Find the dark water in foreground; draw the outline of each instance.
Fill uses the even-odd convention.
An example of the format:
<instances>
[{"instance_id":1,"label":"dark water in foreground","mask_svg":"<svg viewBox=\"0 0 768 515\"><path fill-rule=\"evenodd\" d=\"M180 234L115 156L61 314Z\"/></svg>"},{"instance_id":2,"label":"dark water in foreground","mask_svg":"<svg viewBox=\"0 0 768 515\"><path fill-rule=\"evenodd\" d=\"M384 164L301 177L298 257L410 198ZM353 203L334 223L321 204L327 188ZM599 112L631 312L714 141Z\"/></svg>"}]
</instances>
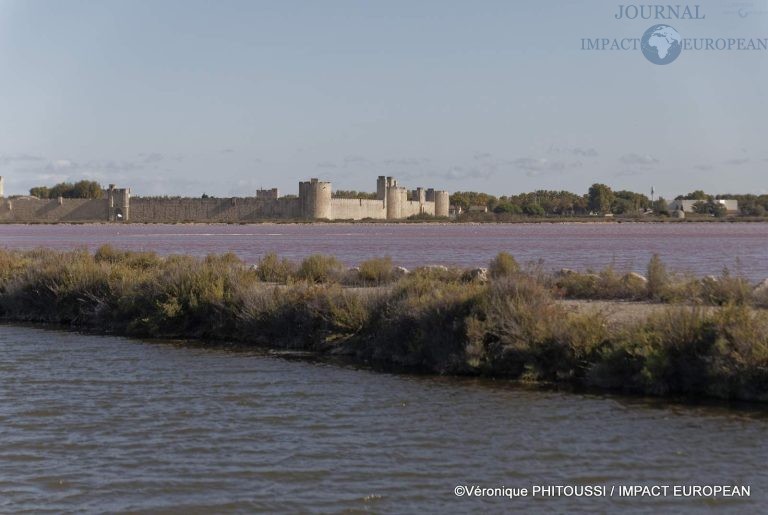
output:
<instances>
[{"instance_id":1,"label":"dark water in foreground","mask_svg":"<svg viewBox=\"0 0 768 515\"><path fill-rule=\"evenodd\" d=\"M720 407L682 406L646 400L528 390L493 381L383 374L336 365L282 359L255 352L214 350L0 325L0 512L131 511L193 513L230 512L316 512L343 511L456 513L483 510L494 512L596 512L626 510L644 512L698 511L709 508L732 513L762 510L768 485L765 412ZM517 499L455 498L455 485L529 487L535 484L731 484L752 486L752 498L744 500L579 498Z\"/></svg>"},{"instance_id":2,"label":"dark water in foreground","mask_svg":"<svg viewBox=\"0 0 768 515\"><path fill-rule=\"evenodd\" d=\"M500 251L511 252L522 262L543 260L545 268L600 268L612 264L622 271L644 271L652 253L659 253L670 268L699 275L719 274L725 266L756 281L768 278L768 223L646 223L544 224L298 224L220 225L0 225L0 246L11 248L33 248L41 246L64 249L86 246L93 249L104 243L127 249L199 255L232 251L249 262L256 262L265 252L274 251L285 257L299 259L313 253L334 254L351 266L371 257L391 256L397 264L408 267L430 264L469 266L485 266Z\"/></svg>"}]
</instances>

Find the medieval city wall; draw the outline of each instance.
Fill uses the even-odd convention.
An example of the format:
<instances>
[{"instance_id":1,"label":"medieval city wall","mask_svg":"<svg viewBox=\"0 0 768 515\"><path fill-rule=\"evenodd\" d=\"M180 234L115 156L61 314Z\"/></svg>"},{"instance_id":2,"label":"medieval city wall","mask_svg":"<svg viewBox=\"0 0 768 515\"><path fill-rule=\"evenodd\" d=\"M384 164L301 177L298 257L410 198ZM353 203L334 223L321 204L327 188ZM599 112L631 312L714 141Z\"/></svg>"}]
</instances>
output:
<instances>
[{"instance_id":1,"label":"medieval city wall","mask_svg":"<svg viewBox=\"0 0 768 515\"><path fill-rule=\"evenodd\" d=\"M101 199L40 199L29 197L0 198L0 222L12 223L93 222L176 223L194 222L205 223L233 223L272 220L361 220L365 219L396 220L421 215L448 216L449 196L447 192L430 189L418 188L409 192L393 178L380 176L377 181L377 199L354 199L332 198L332 183L315 178L299 183L299 196L279 197L277 189L258 191L256 197L203 198L132 197L130 189L110 185Z\"/></svg>"},{"instance_id":2,"label":"medieval city wall","mask_svg":"<svg viewBox=\"0 0 768 515\"><path fill-rule=\"evenodd\" d=\"M423 214L431 215L435 215L435 203L431 202L405 201L401 206L401 217L406 218L412 216Z\"/></svg>"},{"instance_id":3,"label":"medieval city wall","mask_svg":"<svg viewBox=\"0 0 768 515\"><path fill-rule=\"evenodd\" d=\"M108 222L109 210L108 199L48 199L26 198L14 198L16 199L0 200L0 221L25 223L44 222Z\"/></svg>"},{"instance_id":4,"label":"medieval city wall","mask_svg":"<svg viewBox=\"0 0 768 515\"><path fill-rule=\"evenodd\" d=\"M334 219L349 220L359 220L368 218L373 219L386 219L386 206L384 200L358 199L349 199L333 198L331 201L331 212Z\"/></svg>"},{"instance_id":5,"label":"medieval city wall","mask_svg":"<svg viewBox=\"0 0 768 515\"><path fill-rule=\"evenodd\" d=\"M130 201L130 222L139 223L213 222L244 222L274 219L298 219L303 217L299 198L282 198L274 200L257 199L252 197L246 198L198 198L152 198L132 197Z\"/></svg>"}]
</instances>

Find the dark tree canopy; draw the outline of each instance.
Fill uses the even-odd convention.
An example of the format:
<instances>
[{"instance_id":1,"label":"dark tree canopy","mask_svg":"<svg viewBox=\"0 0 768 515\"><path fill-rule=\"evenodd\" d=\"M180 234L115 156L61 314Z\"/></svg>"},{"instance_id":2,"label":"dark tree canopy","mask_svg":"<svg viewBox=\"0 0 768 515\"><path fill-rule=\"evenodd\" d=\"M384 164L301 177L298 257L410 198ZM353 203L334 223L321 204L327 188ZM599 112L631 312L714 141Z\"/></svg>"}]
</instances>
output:
<instances>
[{"instance_id":1,"label":"dark tree canopy","mask_svg":"<svg viewBox=\"0 0 768 515\"><path fill-rule=\"evenodd\" d=\"M332 193L332 198L351 199L376 199L376 193L363 192L359 192L354 190L337 190Z\"/></svg>"},{"instance_id":2,"label":"dark tree canopy","mask_svg":"<svg viewBox=\"0 0 768 515\"><path fill-rule=\"evenodd\" d=\"M591 186L588 191L589 205L590 210L600 213L609 213L616 197L611 188L604 184L600 184L596 183Z\"/></svg>"},{"instance_id":3,"label":"dark tree canopy","mask_svg":"<svg viewBox=\"0 0 768 515\"><path fill-rule=\"evenodd\" d=\"M100 184L95 181L82 180L75 183L62 182L51 187L43 186L34 187L30 189L30 195L43 199L54 199L60 197L66 198L97 199L103 197L103 190Z\"/></svg>"}]
</instances>

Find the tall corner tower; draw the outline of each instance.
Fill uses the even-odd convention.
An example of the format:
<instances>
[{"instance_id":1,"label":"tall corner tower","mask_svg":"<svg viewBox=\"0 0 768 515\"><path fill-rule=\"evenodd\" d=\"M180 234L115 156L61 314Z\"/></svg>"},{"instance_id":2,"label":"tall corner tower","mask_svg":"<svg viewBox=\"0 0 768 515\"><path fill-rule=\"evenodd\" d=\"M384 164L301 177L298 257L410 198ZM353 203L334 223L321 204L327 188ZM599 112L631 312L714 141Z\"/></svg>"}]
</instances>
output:
<instances>
[{"instance_id":1,"label":"tall corner tower","mask_svg":"<svg viewBox=\"0 0 768 515\"><path fill-rule=\"evenodd\" d=\"M313 178L308 181L300 183L299 191L303 217L311 219L332 219L332 207L331 203L332 193L332 185L330 182L320 181L316 178Z\"/></svg>"}]
</instances>

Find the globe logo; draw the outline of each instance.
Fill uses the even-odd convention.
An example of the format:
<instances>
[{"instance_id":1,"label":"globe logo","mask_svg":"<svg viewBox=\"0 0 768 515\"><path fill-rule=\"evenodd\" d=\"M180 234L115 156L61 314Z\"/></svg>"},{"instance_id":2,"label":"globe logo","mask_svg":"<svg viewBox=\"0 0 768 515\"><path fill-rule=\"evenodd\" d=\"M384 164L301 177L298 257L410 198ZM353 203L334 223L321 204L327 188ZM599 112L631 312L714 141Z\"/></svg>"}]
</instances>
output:
<instances>
[{"instance_id":1,"label":"globe logo","mask_svg":"<svg viewBox=\"0 0 768 515\"><path fill-rule=\"evenodd\" d=\"M650 27L644 34L641 39L641 49L645 57L651 62L658 65L664 65L669 64L677 59L682 50L682 37L675 29L670 26L661 24Z\"/></svg>"}]
</instances>

